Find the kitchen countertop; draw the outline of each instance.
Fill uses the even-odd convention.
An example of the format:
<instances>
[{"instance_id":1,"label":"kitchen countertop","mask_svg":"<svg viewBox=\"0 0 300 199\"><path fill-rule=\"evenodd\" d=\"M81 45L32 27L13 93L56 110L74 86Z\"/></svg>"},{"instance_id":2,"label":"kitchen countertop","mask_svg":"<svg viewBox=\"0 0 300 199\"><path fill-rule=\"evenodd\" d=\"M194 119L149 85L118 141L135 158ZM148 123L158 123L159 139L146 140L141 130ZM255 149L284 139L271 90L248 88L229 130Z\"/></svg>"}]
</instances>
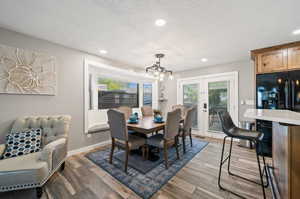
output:
<instances>
[{"instance_id":1,"label":"kitchen countertop","mask_svg":"<svg viewBox=\"0 0 300 199\"><path fill-rule=\"evenodd\" d=\"M244 112L244 117L248 118L264 120L276 122L280 122L282 123L296 125L300 125L300 113L288 110L281 110L263 109L247 109L245 113Z\"/></svg>"}]
</instances>

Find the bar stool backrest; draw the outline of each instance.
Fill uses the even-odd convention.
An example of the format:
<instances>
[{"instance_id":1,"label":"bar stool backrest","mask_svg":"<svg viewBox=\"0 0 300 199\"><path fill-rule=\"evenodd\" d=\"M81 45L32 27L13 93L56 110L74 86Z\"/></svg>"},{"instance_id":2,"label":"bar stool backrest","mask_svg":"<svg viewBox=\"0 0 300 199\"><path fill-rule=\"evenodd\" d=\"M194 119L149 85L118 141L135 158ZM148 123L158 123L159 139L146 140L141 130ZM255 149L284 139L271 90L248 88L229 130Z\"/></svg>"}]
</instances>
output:
<instances>
[{"instance_id":1,"label":"bar stool backrest","mask_svg":"<svg viewBox=\"0 0 300 199\"><path fill-rule=\"evenodd\" d=\"M227 135L229 136L233 136L232 135L231 131L237 127L235 126L229 113L227 112L229 111L220 111L222 112L218 112L219 118L221 122L223 132Z\"/></svg>"}]
</instances>

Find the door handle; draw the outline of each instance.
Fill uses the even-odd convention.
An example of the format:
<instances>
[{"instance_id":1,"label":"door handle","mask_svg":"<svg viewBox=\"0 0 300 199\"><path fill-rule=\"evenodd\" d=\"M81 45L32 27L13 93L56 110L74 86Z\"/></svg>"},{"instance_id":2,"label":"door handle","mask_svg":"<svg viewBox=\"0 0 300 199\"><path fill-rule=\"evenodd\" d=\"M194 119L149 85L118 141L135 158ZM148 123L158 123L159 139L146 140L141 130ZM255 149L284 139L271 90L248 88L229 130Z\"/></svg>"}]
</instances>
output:
<instances>
[{"instance_id":1,"label":"door handle","mask_svg":"<svg viewBox=\"0 0 300 199\"><path fill-rule=\"evenodd\" d=\"M207 112L207 103L204 103L203 106L203 112Z\"/></svg>"}]
</instances>

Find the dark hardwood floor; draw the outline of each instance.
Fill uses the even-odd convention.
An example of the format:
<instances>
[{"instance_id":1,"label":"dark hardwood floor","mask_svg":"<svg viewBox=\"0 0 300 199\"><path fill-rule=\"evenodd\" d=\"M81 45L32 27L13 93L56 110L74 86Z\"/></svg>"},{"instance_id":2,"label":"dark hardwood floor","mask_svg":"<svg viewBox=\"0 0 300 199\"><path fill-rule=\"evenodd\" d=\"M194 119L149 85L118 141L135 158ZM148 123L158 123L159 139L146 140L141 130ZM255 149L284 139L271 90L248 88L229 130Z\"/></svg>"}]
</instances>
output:
<instances>
[{"instance_id":1,"label":"dark hardwood floor","mask_svg":"<svg viewBox=\"0 0 300 199\"><path fill-rule=\"evenodd\" d=\"M78 199L80 198L85 199L113 199L124 198L129 199L140 198L133 192L96 165L84 157L84 153L67 158L65 171L55 173L45 185L44 190L43 199L67 199L71 198ZM237 197L224 191L219 190L217 183L221 148L221 144L219 140L207 139L211 142L207 147L198 154L152 197L154 199L184 199L233 198ZM235 145L233 146L232 170L239 174L243 175L250 179L259 180L256 158L253 150L242 148ZM262 198L262 192L260 186L229 176L225 165L223 176L223 185L243 195L247 198ZM34 190L19 191L6 193L0 193L0 199L36 198ZM267 197L271 198L270 188L266 189Z\"/></svg>"}]
</instances>

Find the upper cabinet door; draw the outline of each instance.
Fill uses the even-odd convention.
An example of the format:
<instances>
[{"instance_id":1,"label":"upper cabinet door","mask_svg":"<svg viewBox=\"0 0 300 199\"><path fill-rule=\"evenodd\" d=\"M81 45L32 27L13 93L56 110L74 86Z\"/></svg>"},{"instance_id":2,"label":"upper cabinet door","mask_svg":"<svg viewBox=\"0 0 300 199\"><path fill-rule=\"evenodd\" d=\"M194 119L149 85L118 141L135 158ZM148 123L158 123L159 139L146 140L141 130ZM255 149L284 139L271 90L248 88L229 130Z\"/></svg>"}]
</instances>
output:
<instances>
[{"instance_id":1,"label":"upper cabinet door","mask_svg":"<svg viewBox=\"0 0 300 199\"><path fill-rule=\"evenodd\" d=\"M279 49L281 50L276 50L267 52L260 54L257 55L257 73L265 73L281 71L289 69L287 67L287 49Z\"/></svg>"},{"instance_id":2,"label":"upper cabinet door","mask_svg":"<svg viewBox=\"0 0 300 199\"><path fill-rule=\"evenodd\" d=\"M288 49L288 69L300 69L300 45L299 47L295 47L291 48Z\"/></svg>"}]
</instances>

